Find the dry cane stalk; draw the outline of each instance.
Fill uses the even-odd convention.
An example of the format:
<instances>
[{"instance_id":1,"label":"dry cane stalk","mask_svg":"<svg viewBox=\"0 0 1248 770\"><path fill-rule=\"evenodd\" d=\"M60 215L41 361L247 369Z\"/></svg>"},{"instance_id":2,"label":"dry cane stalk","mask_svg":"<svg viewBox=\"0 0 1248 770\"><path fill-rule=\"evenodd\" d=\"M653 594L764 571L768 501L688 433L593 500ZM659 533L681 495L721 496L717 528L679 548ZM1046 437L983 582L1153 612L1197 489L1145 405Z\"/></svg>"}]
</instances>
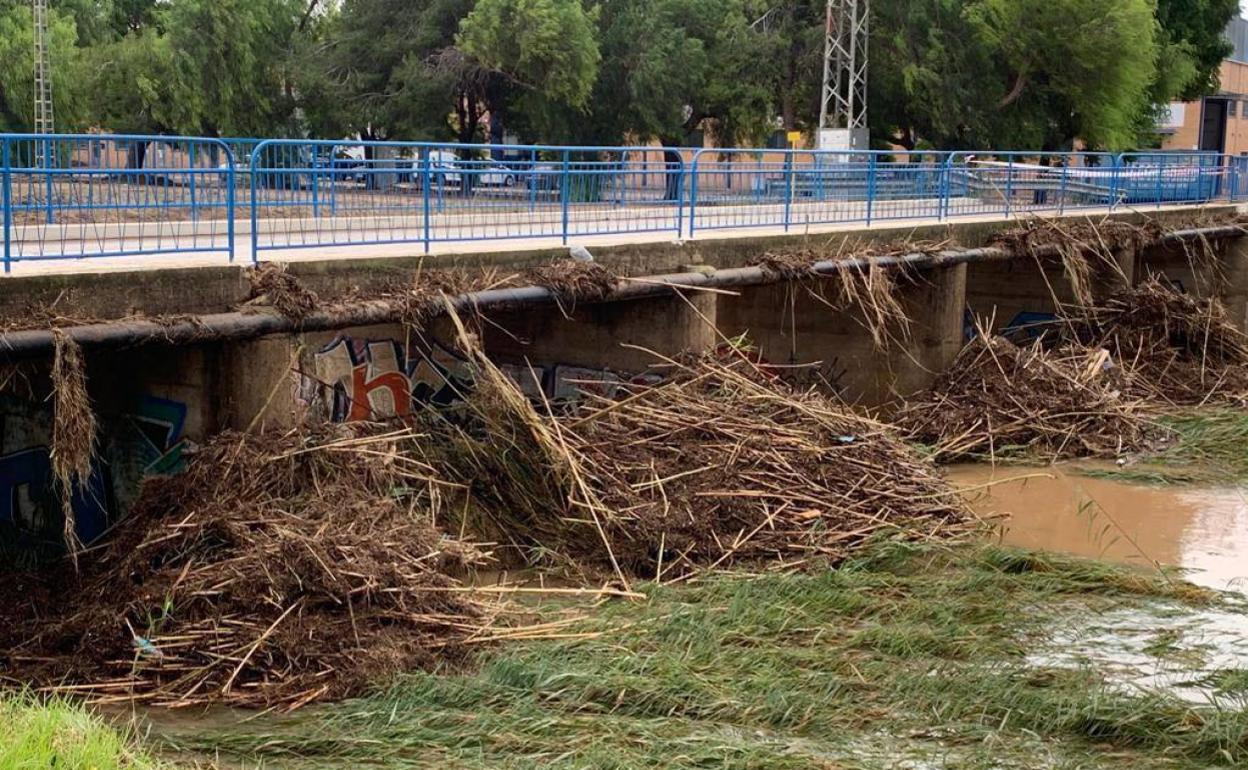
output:
<instances>
[{"instance_id":1,"label":"dry cane stalk","mask_svg":"<svg viewBox=\"0 0 1248 770\"><path fill-rule=\"evenodd\" d=\"M52 371L53 399L53 430L51 456L52 469L60 491L64 521L63 534L65 543L77 567L77 554L82 545L77 535L73 500L77 490L85 488L91 475L92 464L97 438L97 424L87 391L85 369L80 346L63 331L53 329L54 359Z\"/></svg>"}]
</instances>

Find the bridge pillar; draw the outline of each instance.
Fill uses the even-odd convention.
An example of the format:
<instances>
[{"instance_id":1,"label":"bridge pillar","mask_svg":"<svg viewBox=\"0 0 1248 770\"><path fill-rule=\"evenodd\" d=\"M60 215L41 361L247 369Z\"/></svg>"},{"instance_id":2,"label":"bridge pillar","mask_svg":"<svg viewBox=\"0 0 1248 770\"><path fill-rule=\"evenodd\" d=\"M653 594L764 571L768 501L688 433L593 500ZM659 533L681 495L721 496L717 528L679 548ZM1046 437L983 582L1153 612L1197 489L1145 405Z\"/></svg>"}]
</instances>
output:
<instances>
[{"instance_id":1,"label":"bridge pillar","mask_svg":"<svg viewBox=\"0 0 1248 770\"><path fill-rule=\"evenodd\" d=\"M1223 290L1223 300L1232 321L1242 331L1248 332L1248 237L1233 238L1227 242L1223 264L1224 281Z\"/></svg>"},{"instance_id":2,"label":"bridge pillar","mask_svg":"<svg viewBox=\"0 0 1248 770\"><path fill-rule=\"evenodd\" d=\"M1093 277L1092 292L1094 299L1100 299L1126 289L1133 287L1137 282L1137 275L1140 260L1136 247L1128 244L1114 249L1111 254L1112 265L1097 265Z\"/></svg>"},{"instance_id":3,"label":"bridge pillar","mask_svg":"<svg viewBox=\"0 0 1248 770\"><path fill-rule=\"evenodd\" d=\"M686 295L584 305L568 309L567 315L558 309L539 309L491 317L482 329L485 350L492 360L521 371L535 365L547 396L566 397L575 393L575 379L613 381L643 374L662 361L661 357L676 357L684 353L704 353L718 346L716 294L690 291ZM527 386L532 385L532 373L520 380Z\"/></svg>"},{"instance_id":4,"label":"bridge pillar","mask_svg":"<svg viewBox=\"0 0 1248 770\"><path fill-rule=\"evenodd\" d=\"M222 427L240 431L282 430L291 427L297 422L297 390L292 371L292 365L297 365L297 356L302 340L289 334L249 340L239 340L222 343L219 353L219 370L220 386L215 394Z\"/></svg>"},{"instance_id":5,"label":"bridge pillar","mask_svg":"<svg viewBox=\"0 0 1248 770\"><path fill-rule=\"evenodd\" d=\"M777 284L741 289L736 296L720 296L718 315L721 332L728 337L745 336L762 359L797 381L819 383L837 391L847 401L875 406L926 388L953 360L963 345L966 292L966 264L928 268L897 279L897 300L911 321L907 337L896 324L889 327L892 340L882 351L871 337L870 324L859 307L843 312L828 305L837 297L839 276L814 282Z\"/></svg>"}]
</instances>

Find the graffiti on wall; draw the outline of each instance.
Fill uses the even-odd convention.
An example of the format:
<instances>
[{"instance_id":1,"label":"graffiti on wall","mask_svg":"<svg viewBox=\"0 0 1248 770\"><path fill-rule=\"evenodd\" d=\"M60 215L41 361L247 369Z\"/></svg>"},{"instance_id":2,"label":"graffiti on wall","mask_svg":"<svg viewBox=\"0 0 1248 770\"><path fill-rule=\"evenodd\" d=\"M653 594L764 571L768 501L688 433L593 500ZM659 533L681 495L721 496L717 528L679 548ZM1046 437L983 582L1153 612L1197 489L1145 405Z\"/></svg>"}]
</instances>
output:
<instances>
[{"instance_id":1,"label":"graffiti on wall","mask_svg":"<svg viewBox=\"0 0 1248 770\"><path fill-rule=\"evenodd\" d=\"M136 494L143 477L179 472L182 466L187 410L185 403L144 395L126 414L101 418L100 438L89 479L70 497L79 540L89 544L101 536ZM33 552L60 542L63 518L62 504L51 461L52 412L47 403L0 395L0 551L5 546L15 546L19 552Z\"/></svg>"},{"instance_id":2,"label":"graffiti on wall","mask_svg":"<svg viewBox=\"0 0 1248 770\"><path fill-rule=\"evenodd\" d=\"M395 339L359 339L342 334L312 356L311 371L300 375L300 398L308 405L322 410L328 419L339 422L407 417L418 407L445 407L462 400L473 389L472 365L457 353L435 341L407 347ZM613 399L626 385L658 382L657 374L627 377L611 371L564 364L533 366L504 364L498 366L529 398L562 403L591 394Z\"/></svg>"},{"instance_id":3,"label":"graffiti on wall","mask_svg":"<svg viewBox=\"0 0 1248 770\"><path fill-rule=\"evenodd\" d=\"M52 469L50 447L35 446L0 456L0 523L9 524L19 532L37 539L59 539L63 517L61 502ZM86 484L74 491L72 500L77 536L82 543L91 543L106 531L111 521L114 501L111 475L108 465L101 461L92 464L92 472Z\"/></svg>"},{"instance_id":4,"label":"graffiti on wall","mask_svg":"<svg viewBox=\"0 0 1248 770\"><path fill-rule=\"evenodd\" d=\"M187 443L184 433L188 407L183 403L148 395L143 397L135 413L128 416L139 438L137 450L145 475L166 475L179 472L184 468L183 452Z\"/></svg>"},{"instance_id":5,"label":"graffiti on wall","mask_svg":"<svg viewBox=\"0 0 1248 770\"><path fill-rule=\"evenodd\" d=\"M362 340L342 335L313 355L312 373L302 378L301 395L305 402L322 405L331 420L340 422L403 417L410 415L414 404L447 405L460 399L471 386L471 375L467 362L436 343L409 358L403 344L393 339Z\"/></svg>"}]
</instances>

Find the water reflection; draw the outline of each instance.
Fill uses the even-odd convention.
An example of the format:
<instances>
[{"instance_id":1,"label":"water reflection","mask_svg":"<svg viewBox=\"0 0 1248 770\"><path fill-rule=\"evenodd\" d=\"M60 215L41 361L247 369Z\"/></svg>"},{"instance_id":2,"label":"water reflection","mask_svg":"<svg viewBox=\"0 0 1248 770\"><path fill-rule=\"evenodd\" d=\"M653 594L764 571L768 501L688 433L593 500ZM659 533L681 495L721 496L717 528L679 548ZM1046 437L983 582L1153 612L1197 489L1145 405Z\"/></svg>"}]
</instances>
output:
<instances>
[{"instance_id":1,"label":"water reflection","mask_svg":"<svg viewBox=\"0 0 1248 770\"><path fill-rule=\"evenodd\" d=\"M1138 485L1083 476L1059 467L1036 470L980 466L953 467L949 474L954 483L964 489L974 509L984 515L1005 515L1003 539L1008 544L1142 565L1158 564L1188 568L1190 581L1213 588L1248 590L1248 492L1239 488L1189 488Z\"/></svg>"}]
</instances>

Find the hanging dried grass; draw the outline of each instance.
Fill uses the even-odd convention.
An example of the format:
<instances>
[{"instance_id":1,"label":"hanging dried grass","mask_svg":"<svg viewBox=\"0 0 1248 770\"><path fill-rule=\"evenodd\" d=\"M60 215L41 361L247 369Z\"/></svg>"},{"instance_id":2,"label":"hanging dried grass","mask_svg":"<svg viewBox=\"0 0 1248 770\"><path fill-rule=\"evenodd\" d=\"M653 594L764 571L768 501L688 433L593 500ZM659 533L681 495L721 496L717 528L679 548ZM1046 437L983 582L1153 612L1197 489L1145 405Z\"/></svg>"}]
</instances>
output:
<instances>
[{"instance_id":1,"label":"hanging dried grass","mask_svg":"<svg viewBox=\"0 0 1248 770\"><path fill-rule=\"evenodd\" d=\"M900 301L898 285L900 273L873 263L865 269L849 269L841 272L838 284L841 307L857 309L861 313L863 325L871 336L874 347L880 351L888 350L895 341L909 341L911 321Z\"/></svg>"},{"instance_id":2,"label":"hanging dried grass","mask_svg":"<svg viewBox=\"0 0 1248 770\"><path fill-rule=\"evenodd\" d=\"M62 330L53 330L54 358L51 376L53 392L53 429L51 455L52 468L61 497L64 520L64 541L71 555L75 555L81 546L77 536L73 500L75 493L86 485L90 477L97 439L97 424L87 391L85 367L80 346Z\"/></svg>"}]
</instances>

